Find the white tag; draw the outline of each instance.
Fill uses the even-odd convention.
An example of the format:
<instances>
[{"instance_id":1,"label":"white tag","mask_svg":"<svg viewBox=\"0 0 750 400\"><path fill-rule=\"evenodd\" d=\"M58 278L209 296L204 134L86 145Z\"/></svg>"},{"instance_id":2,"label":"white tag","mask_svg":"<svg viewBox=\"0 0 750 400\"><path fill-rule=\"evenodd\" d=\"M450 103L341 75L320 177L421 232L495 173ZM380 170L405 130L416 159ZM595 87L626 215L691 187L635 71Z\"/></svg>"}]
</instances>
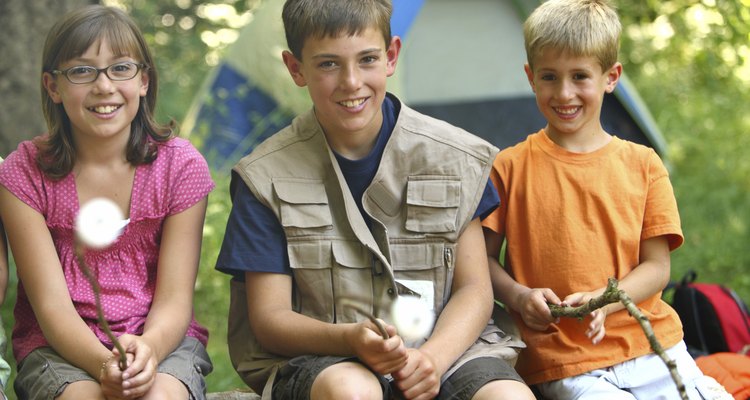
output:
<instances>
[{"instance_id":1,"label":"white tag","mask_svg":"<svg viewBox=\"0 0 750 400\"><path fill-rule=\"evenodd\" d=\"M425 303L429 310L434 310L434 284L432 281L422 280L415 280L397 279L397 282L407 287L412 291L417 293L420 295L419 300Z\"/></svg>"}]
</instances>

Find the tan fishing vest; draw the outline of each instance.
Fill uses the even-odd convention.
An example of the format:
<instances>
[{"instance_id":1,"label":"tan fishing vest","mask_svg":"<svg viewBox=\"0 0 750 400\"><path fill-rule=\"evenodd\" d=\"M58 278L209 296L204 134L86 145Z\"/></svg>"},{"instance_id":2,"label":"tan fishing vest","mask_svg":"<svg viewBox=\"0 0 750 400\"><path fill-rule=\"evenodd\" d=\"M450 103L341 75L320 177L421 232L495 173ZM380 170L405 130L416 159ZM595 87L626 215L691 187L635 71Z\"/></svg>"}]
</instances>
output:
<instances>
[{"instance_id":1,"label":"tan fishing vest","mask_svg":"<svg viewBox=\"0 0 750 400\"><path fill-rule=\"evenodd\" d=\"M378 171L363 196L363 207L372 218L372 230L364 221L312 110L296 118L291 125L264 142L236 165L234 169L257 198L275 213L285 232L290 265L294 275L293 306L295 311L325 322L342 323L361 321L367 317L351 307L343 306L342 298L354 299L378 318L390 321L389 308L397 294L417 292L439 314L449 297L455 263L454 255L458 238L472 218L482 196L497 149L483 140L444 122L430 118L402 105L398 119L383 154ZM285 361L282 357L264 352L255 340L248 325L244 283L232 281L232 301L229 319L229 346L233 364L248 385L258 393L262 389L274 367ZM407 343L413 348L421 343Z\"/></svg>"}]
</instances>

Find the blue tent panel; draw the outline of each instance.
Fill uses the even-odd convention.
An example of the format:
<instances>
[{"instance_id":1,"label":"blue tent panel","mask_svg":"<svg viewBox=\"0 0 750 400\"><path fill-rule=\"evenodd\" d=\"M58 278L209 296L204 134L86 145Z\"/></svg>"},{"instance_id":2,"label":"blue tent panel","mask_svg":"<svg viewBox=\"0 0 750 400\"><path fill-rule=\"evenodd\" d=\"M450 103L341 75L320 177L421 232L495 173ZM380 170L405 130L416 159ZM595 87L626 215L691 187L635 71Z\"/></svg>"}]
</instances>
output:
<instances>
[{"instance_id":1,"label":"blue tent panel","mask_svg":"<svg viewBox=\"0 0 750 400\"><path fill-rule=\"evenodd\" d=\"M393 13L391 19L391 26L392 34L398 36L405 37L414 19L419 12L425 0L393 0Z\"/></svg>"},{"instance_id":2,"label":"blue tent panel","mask_svg":"<svg viewBox=\"0 0 750 400\"><path fill-rule=\"evenodd\" d=\"M292 117L288 112L282 110L274 100L258 88L253 85L251 81L224 62L219 67L206 95L207 100L202 103L197 116L193 134L203 139L202 151L213 168L228 169L241 157L246 154L258 143L285 126L291 121Z\"/></svg>"}]
</instances>

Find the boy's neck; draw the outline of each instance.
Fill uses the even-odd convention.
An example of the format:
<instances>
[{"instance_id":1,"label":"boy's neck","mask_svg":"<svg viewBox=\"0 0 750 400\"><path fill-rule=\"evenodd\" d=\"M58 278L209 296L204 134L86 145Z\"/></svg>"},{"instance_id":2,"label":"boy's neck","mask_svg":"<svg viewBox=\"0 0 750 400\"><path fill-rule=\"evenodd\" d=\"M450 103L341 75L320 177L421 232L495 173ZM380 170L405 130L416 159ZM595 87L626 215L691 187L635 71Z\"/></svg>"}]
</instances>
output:
<instances>
[{"instance_id":1,"label":"boy's neck","mask_svg":"<svg viewBox=\"0 0 750 400\"><path fill-rule=\"evenodd\" d=\"M338 154L343 157L350 160L358 160L363 158L370 154L376 143L382 126L383 120L382 113L379 114L379 122L368 129L357 131L328 130L323 128L324 134L330 147Z\"/></svg>"},{"instance_id":2,"label":"boy's neck","mask_svg":"<svg viewBox=\"0 0 750 400\"><path fill-rule=\"evenodd\" d=\"M598 129L591 132L582 131L571 134L562 134L549 129L547 125L545 132L548 138L557 145L570 152L583 154L593 152L602 148L608 144L611 140L612 136L602 129Z\"/></svg>"}]
</instances>

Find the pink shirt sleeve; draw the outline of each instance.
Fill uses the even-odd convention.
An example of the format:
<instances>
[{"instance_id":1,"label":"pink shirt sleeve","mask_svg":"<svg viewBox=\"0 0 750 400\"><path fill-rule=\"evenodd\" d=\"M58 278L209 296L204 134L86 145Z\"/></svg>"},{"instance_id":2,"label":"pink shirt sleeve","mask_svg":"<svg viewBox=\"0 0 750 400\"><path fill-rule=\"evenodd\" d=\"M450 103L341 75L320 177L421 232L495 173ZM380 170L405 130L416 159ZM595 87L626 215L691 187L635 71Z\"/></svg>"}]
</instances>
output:
<instances>
[{"instance_id":1,"label":"pink shirt sleeve","mask_svg":"<svg viewBox=\"0 0 750 400\"><path fill-rule=\"evenodd\" d=\"M35 159L37 152L36 146L30 141L25 141L20 143L16 151L12 152L4 162L0 163L0 184L23 202L42 214L45 214L47 207L47 198L46 191L51 189L51 182L45 182L42 173L37 166Z\"/></svg>"}]
</instances>

